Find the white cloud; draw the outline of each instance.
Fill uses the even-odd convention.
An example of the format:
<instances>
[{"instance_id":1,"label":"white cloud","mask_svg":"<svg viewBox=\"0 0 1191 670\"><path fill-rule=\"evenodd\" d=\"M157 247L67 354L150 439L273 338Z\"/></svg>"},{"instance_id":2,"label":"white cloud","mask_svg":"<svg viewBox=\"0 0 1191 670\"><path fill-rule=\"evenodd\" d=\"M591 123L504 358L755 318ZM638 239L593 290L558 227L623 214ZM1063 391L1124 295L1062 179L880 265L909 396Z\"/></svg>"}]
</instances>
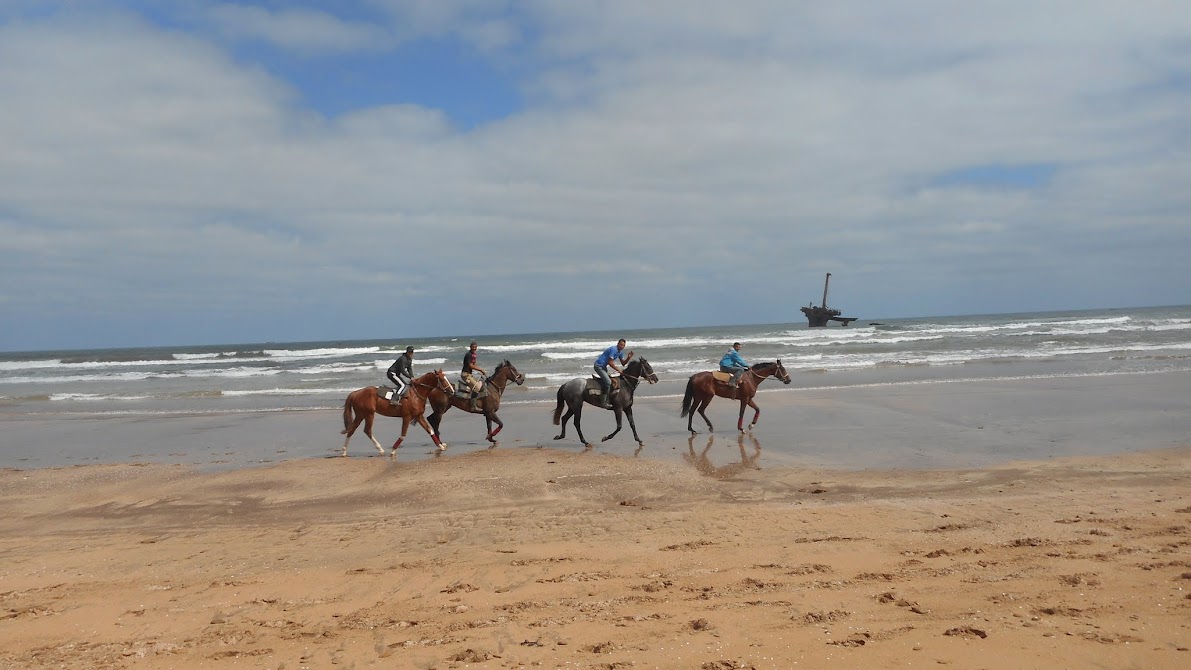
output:
<instances>
[{"instance_id":1,"label":"white cloud","mask_svg":"<svg viewBox=\"0 0 1191 670\"><path fill-rule=\"evenodd\" d=\"M328 119L301 106L314 92L227 54L213 37L124 16L25 20L0 27L0 317L18 326L0 347L27 347L66 312L84 321L141 309L182 333L193 320L224 324L227 340L378 336L413 309L440 334L462 329L497 302L518 320L495 324L501 330L586 328L605 323L609 305L630 304L641 326L720 320L715 305L730 300L735 320L774 321L774 301L790 302L788 321L830 270L841 287L860 287L848 307L874 316L1011 309L1112 306L1145 294L1144 302L1187 302L1191 271L1178 255L1191 241L1186 184L1191 176L1191 88L1186 81L1191 19L1162 2L1120 10L1116 4L940 3L795 5L788 3L522 3L484 2L379 3L390 23L338 18L335 8L273 11L242 4L212 8L240 36L307 51L333 71L337 52L425 36L454 39L499 59L518 59L530 105L512 116L464 132L450 123L450 112L393 99ZM938 187L934 177L974 165L1056 165L1052 180L1034 189ZM271 322L309 322L309 333L267 332ZM974 305L956 287L967 287L988 304Z\"/></svg>"}]
</instances>

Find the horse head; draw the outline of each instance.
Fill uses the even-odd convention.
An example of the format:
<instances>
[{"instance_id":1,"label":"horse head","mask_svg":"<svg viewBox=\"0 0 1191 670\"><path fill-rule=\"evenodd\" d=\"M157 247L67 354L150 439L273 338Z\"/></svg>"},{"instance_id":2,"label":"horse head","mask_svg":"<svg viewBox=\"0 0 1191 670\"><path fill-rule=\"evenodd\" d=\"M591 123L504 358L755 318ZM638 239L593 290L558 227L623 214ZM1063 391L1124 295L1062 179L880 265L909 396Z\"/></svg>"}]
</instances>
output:
<instances>
[{"instance_id":1,"label":"horse head","mask_svg":"<svg viewBox=\"0 0 1191 670\"><path fill-rule=\"evenodd\" d=\"M519 385L523 384L525 380L524 375L520 373L510 361L506 359L497 366L493 373L492 377L497 377L503 370L507 374L509 379Z\"/></svg>"},{"instance_id":2,"label":"horse head","mask_svg":"<svg viewBox=\"0 0 1191 670\"><path fill-rule=\"evenodd\" d=\"M779 358L777 359L774 365L775 365L774 376L785 384L787 385L791 383L791 379Z\"/></svg>"},{"instance_id":3,"label":"horse head","mask_svg":"<svg viewBox=\"0 0 1191 670\"><path fill-rule=\"evenodd\" d=\"M434 370L433 374L436 376L438 388L449 397L455 393L455 389L442 368Z\"/></svg>"},{"instance_id":4,"label":"horse head","mask_svg":"<svg viewBox=\"0 0 1191 670\"><path fill-rule=\"evenodd\" d=\"M625 371L627 375L639 378L644 378L649 384L657 383L659 380L652 367L643 356L629 363L626 367Z\"/></svg>"}]
</instances>

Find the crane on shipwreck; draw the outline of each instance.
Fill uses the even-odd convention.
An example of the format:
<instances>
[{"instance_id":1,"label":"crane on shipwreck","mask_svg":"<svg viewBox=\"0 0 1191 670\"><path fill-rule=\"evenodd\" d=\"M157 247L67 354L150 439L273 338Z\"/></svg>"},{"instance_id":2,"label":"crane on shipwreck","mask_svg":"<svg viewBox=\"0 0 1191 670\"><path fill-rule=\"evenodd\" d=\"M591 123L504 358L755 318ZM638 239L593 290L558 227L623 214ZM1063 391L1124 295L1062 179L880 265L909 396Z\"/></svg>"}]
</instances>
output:
<instances>
[{"instance_id":1,"label":"crane on shipwreck","mask_svg":"<svg viewBox=\"0 0 1191 670\"><path fill-rule=\"evenodd\" d=\"M822 302L821 306L814 306L813 303L800 308L808 320L808 327L826 327L829 321L838 321L844 326L857 319L853 317L842 317L840 310L827 308L828 285L832 273L826 273Z\"/></svg>"}]
</instances>

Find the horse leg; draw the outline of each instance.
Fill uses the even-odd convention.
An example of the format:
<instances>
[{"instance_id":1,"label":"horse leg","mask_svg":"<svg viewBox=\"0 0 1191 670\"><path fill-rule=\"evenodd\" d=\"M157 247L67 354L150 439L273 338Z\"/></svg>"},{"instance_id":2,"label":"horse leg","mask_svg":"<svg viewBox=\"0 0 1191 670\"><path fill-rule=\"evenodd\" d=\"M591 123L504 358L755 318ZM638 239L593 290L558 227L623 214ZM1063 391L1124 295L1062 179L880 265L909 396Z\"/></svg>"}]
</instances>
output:
<instances>
[{"instance_id":1,"label":"horse leg","mask_svg":"<svg viewBox=\"0 0 1191 670\"><path fill-rule=\"evenodd\" d=\"M497 417L495 413L485 413L486 424L488 432L487 439L494 444L496 442L495 437L503 428L503 422ZM497 427L494 431L492 425L495 421Z\"/></svg>"},{"instance_id":2,"label":"horse leg","mask_svg":"<svg viewBox=\"0 0 1191 670\"><path fill-rule=\"evenodd\" d=\"M570 401L563 401L560 392L559 405L555 412L556 418L561 411L563 406L567 407L565 413L562 413L561 419L555 422L560 428L560 433L553 439L558 440L565 439L566 426L568 421L573 417L576 419L576 428L578 425L578 415L582 407L582 402L578 403L579 411L574 407Z\"/></svg>"},{"instance_id":3,"label":"horse leg","mask_svg":"<svg viewBox=\"0 0 1191 670\"><path fill-rule=\"evenodd\" d=\"M617 405L613 408L616 421L616 427L613 432L602 438L601 442L605 442L613 438L622 428L622 409Z\"/></svg>"},{"instance_id":4,"label":"horse leg","mask_svg":"<svg viewBox=\"0 0 1191 670\"><path fill-rule=\"evenodd\" d=\"M740 408L738 420L738 431L743 432L745 430L743 426L744 420L744 414L748 406L751 402L751 398L741 398L740 403Z\"/></svg>"},{"instance_id":5,"label":"horse leg","mask_svg":"<svg viewBox=\"0 0 1191 670\"><path fill-rule=\"evenodd\" d=\"M395 442L392 447L390 455L391 456L395 457L397 449L399 449L407 434L410 421L409 417L403 416L402 419L402 428L400 436Z\"/></svg>"},{"instance_id":6,"label":"horse leg","mask_svg":"<svg viewBox=\"0 0 1191 670\"><path fill-rule=\"evenodd\" d=\"M364 430L365 433L373 443L380 455L386 454L383 448L373 435L373 425L375 417L375 413L365 417Z\"/></svg>"},{"instance_id":7,"label":"horse leg","mask_svg":"<svg viewBox=\"0 0 1191 670\"><path fill-rule=\"evenodd\" d=\"M446 450L447 445L441 441L440 437L430 425L423 415L419 415L416 420L422 428L429 434L440 452Z\"/></svg>"},{"instance_id":8,"label":"horse leg","mask_svg":"<svg viewBox=\"0 0 1191 670\"><path fill-rule=\"evenodd\" d=\"M428 422L441 439L441 422L443 414L440 414L436 408L428 418Z\"/></svg>"},{"instance_id":9,"label":"horse leg","mask_svg":"<svg viewBox=\"0 0 1191 670\"><path fill-rule=\"evenodd\" d=\"M364 419L362 415L358 414L348 429L344 431L345 435L346 435L342 450L342 456L347 458L348 443L352 436Z\"/></svg>"},{"instance_id":10,"label":"horse leg","mask_svg":"<svg viewBox=\"0 0 1191 670\"><path fill-rule=\"evenodd\" d=\"M703 418L708 428L709 433L713 433L714 431L712 424L705 413L705 410L709 405L714 396L710 396L699 403L697 410L698 414Z\"/></svg>"},{"instance_id":11,"label":"horse leg","mask_svg":"<svg viewBox=\"0 0 1191 670\"><path fill-rule=\"evenodd\" d=\"M582 411L582 401L580 401L577 408L574 411L574 426L579 438L586 449L592 449L594 446L586 440L582 433L580 423Z\"/></svg>"},{"instance_id":12,"label":"horse leg","mask_svg":"<svg viewBox=\"0 0 1191 670\"><path fill-rule=\"evenodd\" d=\"M625 414L626 414L634 437L640 446L644 446L643 442L640 438L637 431L631 406L625 408Z\"/></svg>"},{"instance_id":13,"label":"horse leg","mask_svg":"<svg viewBox=\"0 0 1191 670\"><path fill-rule=\"evenodd\" d=\"M695 399L694 393L693 380L688 385L683 407L681 414L688 418L688 431L692 436L698 433L693 428L692 423L694 414L697 410L698 403Z\"/></svg>"},{"instance_id":14,"label":"horse leg","mask_svg":"<svg viewBox=\"0 0 1191 670\"><path fill-rule=\"evenodd\" d=\"M752 396L748 400L748 406L752 407L755 411L755 413L751 423L749 427L750 429L758 423L759 417L761 412L758 405L757 406Z\"/></svg>"}]
</instances>

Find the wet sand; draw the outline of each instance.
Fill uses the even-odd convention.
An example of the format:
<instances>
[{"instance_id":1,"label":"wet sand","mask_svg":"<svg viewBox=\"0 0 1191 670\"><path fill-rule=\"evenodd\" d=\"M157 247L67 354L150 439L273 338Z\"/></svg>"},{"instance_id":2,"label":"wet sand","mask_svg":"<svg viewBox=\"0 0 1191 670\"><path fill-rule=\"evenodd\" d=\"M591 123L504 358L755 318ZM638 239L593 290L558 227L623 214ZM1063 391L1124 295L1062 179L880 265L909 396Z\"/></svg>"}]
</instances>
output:
<instances>
[{"instance_id":1,"label":"wet sand","mask_svg":"<svg viewBox=\"0 0 1191 670\"><path fill-rule=\"evenodd\" d=\"M482 418L447 416L448 455L431 459L428 440L403 447L397 458L367 457L372 445L356 437L350 459L330 457L343 443L308 437L310 446L245 446L280 460L251 467L210 467L216 449L239 454L258 423L242 418L183 419L177 462L0 469L0 668L545 668L1038 667L1186 668L1191 661L1191 443L1186 376L1151 375L1089 385L1066 380L894 388L762 395L763 421L748 437L734 434L734 412L712 404L718 434L688 437L671 398L644 402L637 416L647 443L639 455L628 431L589 451L574 441L555 442L541 406L510 406L506 441L493 450L481 445ZM607 413L591 420L590 439L612 428ZM512 429L520 411L545 423L526 428ZM309 429L324 419L304 411L293 415Z\"/></svg>"}]
</instances>

